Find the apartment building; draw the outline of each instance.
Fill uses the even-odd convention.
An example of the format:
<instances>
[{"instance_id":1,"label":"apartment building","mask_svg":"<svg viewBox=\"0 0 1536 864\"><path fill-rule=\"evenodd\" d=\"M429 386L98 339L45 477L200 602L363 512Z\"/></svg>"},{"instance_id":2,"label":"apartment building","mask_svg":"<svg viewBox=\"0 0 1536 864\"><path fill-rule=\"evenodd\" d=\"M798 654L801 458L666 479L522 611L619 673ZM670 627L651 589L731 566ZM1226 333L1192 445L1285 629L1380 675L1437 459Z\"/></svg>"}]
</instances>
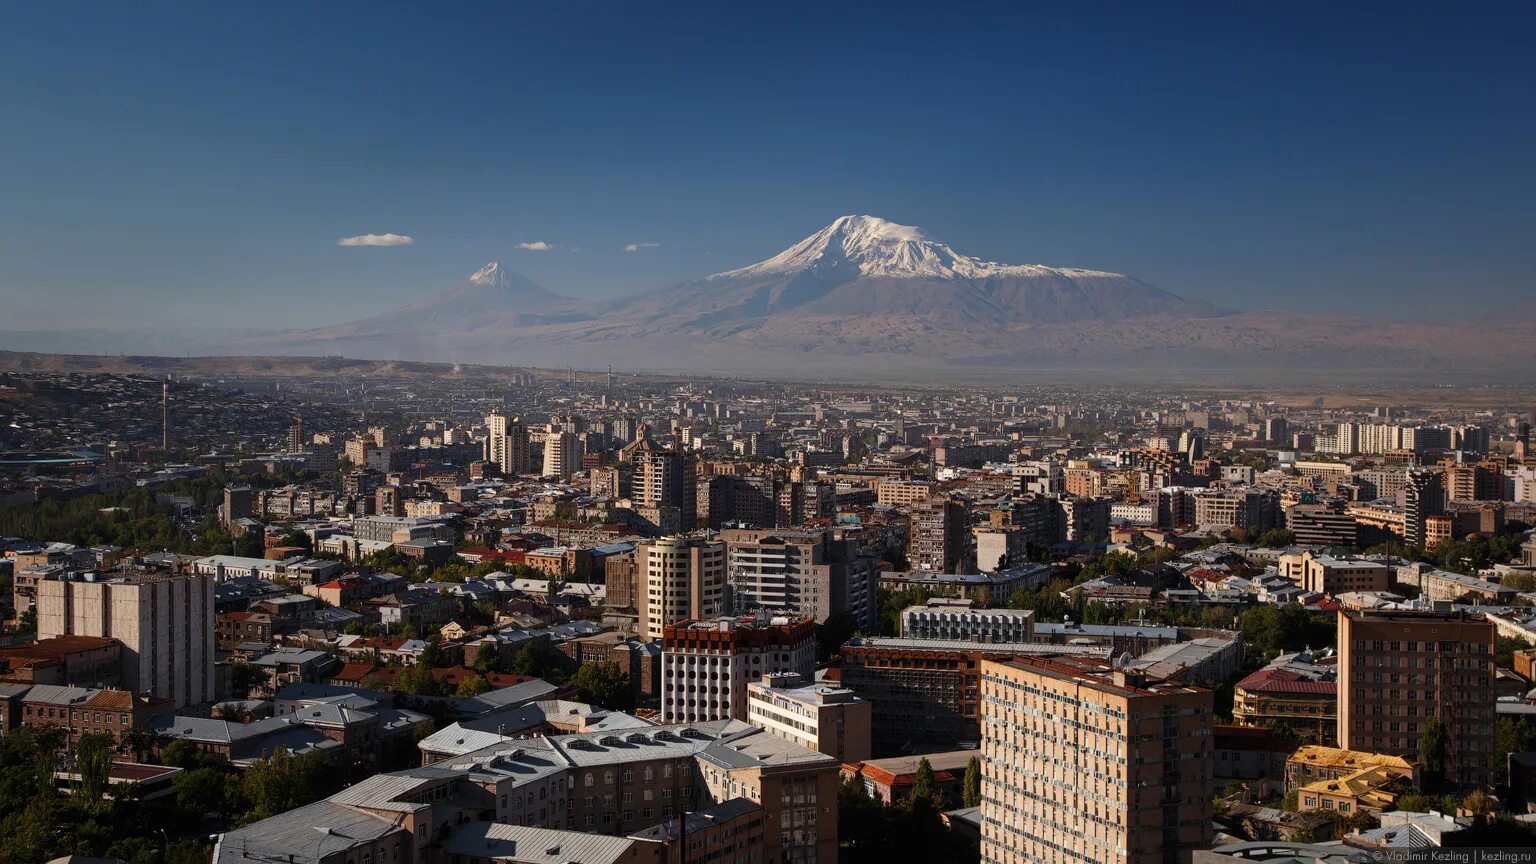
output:
<instances>
[{"instance_id":1,"label":"apartment building","mask_svg":"<svg viewBox=\"0 0 1536 864\"><path fill-rule=\"evenodd\" d=\"M747 719L748 685L771 673L796 673L806 680L813 680L815 657L815 625L808 617L797 620L723 617L711 620L688 620L666 626L662 643L662 722L692 722L723 719Z\"/></svg>"},{"instance_id":2,"label":"apartment building","mask_svg":"<svg viewBox=\"0 0 1536 864\"><path fill-rule=\"evenodd\" d=\"M585 864L733 862L754 851L757 861L829 864L837 862L839 762L738 720L522 739L505 738L445 762L369 777L324 800L223 834L214 848L213 864L242 864L251 860L336 862L361 861L418 862L457 858L460 862L581 861ZM675 819L685 811L705 818L689 820L689 847L700 854L679 858L677 847L654 842L659 834L676 834ZM626 852L637 834L645 852ZM762 827L752 829L753 814L760 814ZM694 828L706 829L694 847Z\"/></svg>"},{"instance_id":3,"label":"apartment building","mask_svg":"<svg viewBox=\"0 0 1536 864\"><path fill-rule=\"evenodd\" d=\"M213 701L215 694L214 684L216 644L213 595L214 577L201 574L127 570L109 574L92 574L92 578L49 581L38 585L37 625L39 641L74 635L115 639L122 644L121 684L132 693L169 701L176 708Z\"/></svg>"},{"instance_id":4,"label":"apartment building","mask_svg":"<svg viewBox=\"0 0 1536 864\"><path fill-rule=\"evenodd\" d=\"M909 607L902 611L901 634L908 639L971 640L983 642L1031 642L1035 640L1033 610L1018 610L1003 608L975 608L971 601L941 598L935 598L927 604Z\"/></svg>"},{"instance_id":5,"label":"apartment building","mask_svg":"<svg viewBox=\"0 0 1536 864\"><path fill-rule=\"evenodd\" d=\"M1110 649L1104 646L1057 645L1022 643L993 644L961 640L894 638L859 638L842 649L841 684L872 704L872 749L878 754L896 753L911 745L949 745L978 741L978 679L981 662L985 657L1007 657L1032 654L1080 654L1108 660Z\"/></svg>"},{"instance_id":6,"label":"apartment building","mask_svg":"<svg viewBox=\"0 0 1536 864\"><path fill-rule=\"evenodd\" d=\"M727 569L733 607L743 612L763 610L773 614L809 617L820 624L837 615L848 614L858 629L873 629L878 612L877 591L878 572L873 558L858 555L851 540L834 540L830 529L727 529L718 536L727 546Z\"/></svg>"},{"instance_id":7,"label":"apartment building","mask_svg":"<svg viewBox=\"0 0 1536 864\"><path fill-rule=\"evenodd\" d=\"M673 536L639 544L635 547L636 591L635 601L640 636L650 640L660 640L668 624L689 619L711 619L726 613L726 543L701 537Z\"/></svg>"},{"instance_id":8,"label":"apartment building","mask_svg":"<svg viewBox=\"0 0 1536 864\"><path fill-rule=\"evenodd\" d=\"M1211 817L1214 753L1211 716L1214 698L1209 690L1149 678L1082 658L1039 657L982 661L979 685L982 716L981 861L985 864L1021 864L1043 862L1094 864L1164 864L1178 860L1179 851L1208 845L1212 838Z\"/></svg>"},{"instance_id":9,"label":"apartment building","mask_svg":"<svg viewBox=\"0 0 1536 864\"><path fill-rule=\"evenodd\" d=\"M1234 690L1233 719L1235 723L1250 726L1268 726L1283 731L1301 741L1330 746L1337 741L1337 670L1333 663L1318 663L1310 653L1279 656L1267 666L1247 676L1237 683Z\"/></svg>"},{"instance_id":10,"label":"apartment building","mask_svg":"<svg viewBox=\"0 0 1536 864\"><path fill-rule=\"evenodd\" d=\"M1494 624L1484 615L1463 610L1451 612L1408 610L1340 610L1338 622L1338 744L1344 749L1414 757L1430 719L1441 722L1448 742L1444 779L1455 786L1468 788L1486 785L1492 760L1495 705Z\"/></svg>"},{"instance_id":11,"label":"apartment building","mask_svg":"<svg viewBox=\"0 0 1536 864\"><path fill-rule=\"evenodd\" d=\"M515 418L509 418L500 414L493 414L485 418L488 434L485 447L485 455L487 460L497 465L505 476L516 476L529 473L531 469L530 442L527 428Z\"/></svg>"},{"instance_id":12,"label":"apartment building","mask_svg":"<svg viewBox=\"0 0 1536 864\"><path fill-rule=\"evenodd\" d=\"M1286 526L1292 533L1296 544L1306 546L1335 546L1354 547L1358 541L1358 530L1354 516L1348 510L1343 500L1329 502L1299 503L1286 508Z\"/></svg>"},{"instance_id":13,"label":"apartment building","mask_svg":"<svg viewBox=\"0 0 1536 864\"><path fill-rule=\"evenodd\" d=\"M967 507L961 499L940 496L928 499L912 506L908 550L908 562L912 569L945 573L965 572L969 570L968 552L969 528Z\"/></svg>"},{"instance_id":14,"label":"apartment building","mask_svg":"<svg viewBox=\"0 0 1536 864\"><path fill-rule=\"evenodd\" d=\"M1330 597L1349 592L1370 591L1386 591L1391 589L1391 573L1384 562L1347 556L1335 556L1319 555L1307 550L1300 555L1300 587L1307 591L1323 594Z\"/></svg>"},{"instance_id":15,"label":"apartment building","mask_svg":"<svg viewBox=\"0 0 1536 864\"><path fill-rule=\"evenodd\" d=\"M795 673L770 674L747 684L747 722L770 733L833 757L846 764L869 760L871 753L871 705L846 688L813 682Z\"/></svg>"}]
</instances>

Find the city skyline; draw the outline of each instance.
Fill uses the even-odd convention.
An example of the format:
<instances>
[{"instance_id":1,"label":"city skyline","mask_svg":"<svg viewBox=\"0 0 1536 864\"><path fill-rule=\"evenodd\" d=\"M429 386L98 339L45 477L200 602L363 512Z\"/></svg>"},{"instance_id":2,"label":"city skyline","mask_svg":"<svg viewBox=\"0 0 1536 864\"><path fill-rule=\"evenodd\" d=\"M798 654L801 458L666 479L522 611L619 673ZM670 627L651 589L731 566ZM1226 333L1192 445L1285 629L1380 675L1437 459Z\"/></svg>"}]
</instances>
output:
<instances>
[{"instance_id":1,"label":"city skyline","mask_svg":"<svg viewBox=\"0 0 1536 864\"><path fill-rule=\"evenodd\" d=\"M912 225L983 259L1118 271L1188 298L1243 308L1417 319L1485 317L1530 295L1531 168L1530 61L1514 49L1533 21L1530 7L1506 3L1472 18L1444 10L1105 10L1101 14L983 10L948 17L915 7L874 16L853 8L817 15L712 10L662 20L622 7L362 14L342 6L251 20L216 10L26 9L0 41L0 86L14 119L0 220L0 302L28 310L9 330L144 327L285 328L350 320L358 307L400 305L449 287L493 259L555 292L598 302L760 261L838 215L867 212ZM68 63L49 46L70 43Z\"/></svg>"}]
</instances>

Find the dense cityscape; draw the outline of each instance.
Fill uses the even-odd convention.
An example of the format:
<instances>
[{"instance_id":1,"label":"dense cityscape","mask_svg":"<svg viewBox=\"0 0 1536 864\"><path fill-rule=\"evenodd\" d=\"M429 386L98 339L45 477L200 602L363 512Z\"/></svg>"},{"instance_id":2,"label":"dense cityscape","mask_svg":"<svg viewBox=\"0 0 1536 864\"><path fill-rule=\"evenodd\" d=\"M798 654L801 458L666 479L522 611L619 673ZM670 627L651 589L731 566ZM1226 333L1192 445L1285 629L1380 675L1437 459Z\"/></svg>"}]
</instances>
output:
<instances>
[{"instance_id":1,"label":"dense cityscape","mask_svg":"<svg viewBox=\"0 0 1536 864\"><path fill-rule=\"evenodd\" d=\"M0 864L1536 864L1536 70L1536 3L781 2L77 3L8 4L0 45Z\"/></svg>"},{"instance_id":2,"label":"dense cityscape","mask_svg":"<svg viewBox=\"0 0 1536 864\"><path fill-rule=\"evenodd\" d=\"M37 862L61 855L129 861L721 862L874 860L920 848L931 861L1253 861L1258 846L1332 862L1383 850L1523 842L1536 764L1536 455L1519 389L1403 390L1401 402L1374 405L1344 394L1182 395L1174 388L1031 384L1010 390L666 378L605 371L425 368L395 377L5 373L0 538L8 626L0 654L0 859Z\"/></svg>"}]
</instances>

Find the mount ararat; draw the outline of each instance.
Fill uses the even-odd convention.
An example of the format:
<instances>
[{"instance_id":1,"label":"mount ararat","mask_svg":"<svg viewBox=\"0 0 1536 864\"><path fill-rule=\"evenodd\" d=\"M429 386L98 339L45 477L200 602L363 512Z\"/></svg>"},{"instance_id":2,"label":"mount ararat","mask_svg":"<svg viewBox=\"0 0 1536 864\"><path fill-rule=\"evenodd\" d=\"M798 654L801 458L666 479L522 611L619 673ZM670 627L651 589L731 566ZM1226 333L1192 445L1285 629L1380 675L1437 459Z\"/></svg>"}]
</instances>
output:
<instances>
[{"instance_id":1,"label":"mount ararat","mask_svg":"<svg viewBox=\"0 0 1536 864\"><path fill-rule=\"evenodd\" d=\"M462 284L408 305L348 323L315 329L240 334L223 342L213 354L341 355L366 359L558 366L730 374L888 375L1036 369L1237 370L1415 370L1527 368L1536 357L1536 330L1519 321L1436 324L1373 321L1328 315L1229 310L1180 296L1126 275L1095 270L1002 264L967 256L913 228L870 216L844 216L765 261L606 303L585 302L550 291L496 263L487 264Z\"/></svg>"}]
</instances>

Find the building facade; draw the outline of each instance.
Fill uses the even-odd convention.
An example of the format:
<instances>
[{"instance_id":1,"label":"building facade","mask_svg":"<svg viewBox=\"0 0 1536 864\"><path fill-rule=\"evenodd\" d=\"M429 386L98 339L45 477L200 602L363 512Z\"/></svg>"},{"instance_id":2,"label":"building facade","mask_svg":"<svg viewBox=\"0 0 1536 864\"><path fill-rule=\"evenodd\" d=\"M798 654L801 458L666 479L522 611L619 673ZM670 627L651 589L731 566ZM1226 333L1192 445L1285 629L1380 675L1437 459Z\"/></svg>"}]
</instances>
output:
<instances>
[{"instance_id":1,"label":"building facade","mask_svg":"<svg viewBox=\"0 0 1536 864\"><path fill-rule=\"evenodd\" d=\"M1033 864L1037 862L1105 864L1173 864L1180 850L1203 847L1211 842L1211 796L1213 788L1212 692L1201 688L1150 679L1098 663L1062 658L1022 658L1008 661L983 660L981 673L982 747L981 861L985 864Z\"/></svg>"},{"instance_id":2,"label":"building facade","mask_svg":"<svg viewBox=\"0 0 1536 864\"><path fill-rule=\"evenodd\" d=\"M68 580L45 582L38 586L38 639L68 636L91 636L117 639L122 645L122 685L133 693L166 700L178 708L212 701L215 697L214 682L216 649L213 577L196 573L174 574L137 572L98 581Z\"/></svg>"},{"instance_id":3,"label":"building facade","mask_svg":"<svg viewBox=\"0 0 1536 864\"><path fill-rule=\"evenodd\" d=\"M1445 781L1462 789L1486 785L1492 760L1495 705L1494 624L1483 615L1464 611L1446 612L1407 610L1340 610L1338 622L1338 745L1349 750L1417 757L1420 741L1431 721L1438 721L1445 731L1447 744L1444 772Z\"/></svg>"},{"instance_id":4,"label":"building facade","mask_svg":"<svg viewBox=\"0 0 1536 864\"><path fill-rule=\"evenodd\" d=\"M662 646L662 716L664 724L747 718L748 685L772 673L794 673L808 681L814 679L815 641L814 623L809 620L774 619L772 623L758 619L725 617L712 620L688 620L666 626Z\"/></svg>"}]
</instances>

